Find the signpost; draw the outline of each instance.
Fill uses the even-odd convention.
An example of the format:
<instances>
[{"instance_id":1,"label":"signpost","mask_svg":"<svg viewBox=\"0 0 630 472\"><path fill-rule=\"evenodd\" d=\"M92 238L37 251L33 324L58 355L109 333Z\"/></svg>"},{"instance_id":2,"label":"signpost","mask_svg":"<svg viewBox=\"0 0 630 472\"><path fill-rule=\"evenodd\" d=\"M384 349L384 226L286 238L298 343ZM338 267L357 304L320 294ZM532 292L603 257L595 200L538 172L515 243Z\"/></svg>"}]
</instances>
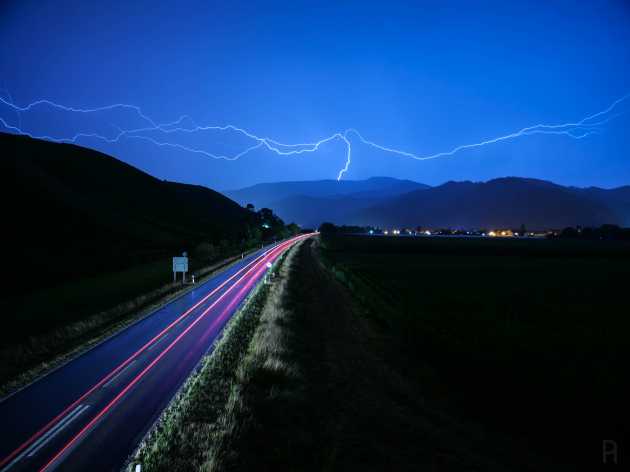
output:
<instances>
[{"instance_id":1,"label":"signpost","mask_svg":"<svg viewBox=\"0 0 630 472\"><path fill-rule=\"evenodd\" d=\"M176 282L176 276L177 272L182 272L182 283L185 283L185 278L188 271L188 260L187 253L184 252L181 257L173 257L173 282Z\"/></svg>"}]
</instances>

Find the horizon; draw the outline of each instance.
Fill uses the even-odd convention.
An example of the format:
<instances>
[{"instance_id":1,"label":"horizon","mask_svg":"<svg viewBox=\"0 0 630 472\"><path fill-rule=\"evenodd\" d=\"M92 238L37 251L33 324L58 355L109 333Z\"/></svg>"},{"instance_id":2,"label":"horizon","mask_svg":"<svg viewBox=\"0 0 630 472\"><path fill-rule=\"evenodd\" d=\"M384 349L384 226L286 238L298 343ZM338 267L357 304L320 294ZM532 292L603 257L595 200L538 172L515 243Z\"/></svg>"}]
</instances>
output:
<instances>
[{"instance_id":1,"label":"horizon","mask_svg":"<svg viewBox=\"0 0 630 472\"><path fill-rule=\"evenodd\" d=\"M584 189L593 188L598 188L604 190L612 190L630 186L630 183L612 187L606 187L594 185L577 186L567 185L554 181L529 177L528 176L506 175L500 177L496 177L486 180L450 180L431 185L418 181L410 179L399 179L394 177L384 176L373 176L362 179L346 179L337 182L362 182L373 179L391 179L399 181L407 180L419 184L426 185L431 188L438 187L450 183L462 183L483 184L498 180L509 179L532 180L549 183L564 187L572 187ZM214 189L220 192L228 192L241 190L259 185L268 185L292 183L327 182L333 182L337 179L320 179L316 180L301 180L266 182L260 182L244 187L224 190Z\"/></svg>"},{"instance_id":2,"label":"horizon","mask_svg":"<svg viewBox=\"0 0 630 472\"><path fill-rule=\"evenodd\" d=\"M483 2L473 7L455 8L455 3L411 5L396 1L385 6L349 4L338 6L299 4L288 10L190 2L197 14L190 18L187 7L175 10L141 4L120 6L127 14L121 17L116 8L69 0L51 5L23 2L4 3L3 14L0 97L0 130L71 141L116 157L159 178L230 190L265 182L335 179L363 180L375 175L407 179L435 186L448 181L486 181L509 175L521 175L567 186L613 188L630 183L630 167L627 162L630 92L630 9L625 2L613 1L574 8L567 2L533 6L533 2ZM347 54L330 54L342 44ZM160 47L167 35L169 47Z\"/></svg>"},{"instance_id":3,"label":"horizon","mask_svg":"<svg viewBox=\"0 0 630 472\"><path fill-rule=\"evenodd\" d=\"M359 179L343 179L343 181L339 181L333 178L328 179L302 180L289 180L267 181L256 182L247 186L235 188L214 188L207 185L190 182L166 179L162 179L170 182L195 185L199 185L223 194L242 190L261 185L269 185L293 183L336 182L362 182L374 179L391 179L397 181L408 181L434 188L450 183L470 183L477 184L488 183L495 180L508 179L533 180L550 183L564 187L570 187L586 189L591 188L598 188L604 190L612 190L630 186L630 183L607 187L606 186L590 185L577 186L554 181L525 176L509 175L495 177L484 180L448 180L431 185L421 181L405 178L400 178L383 175L377 175ZM71 145L90 150L100 152L108 156L130 165L155 178L159 178L149 172L121 159L116 156L89 147L74 143L64 143ZM0 135L4 133L0 130Z\"/></svg>"}]
</instances>

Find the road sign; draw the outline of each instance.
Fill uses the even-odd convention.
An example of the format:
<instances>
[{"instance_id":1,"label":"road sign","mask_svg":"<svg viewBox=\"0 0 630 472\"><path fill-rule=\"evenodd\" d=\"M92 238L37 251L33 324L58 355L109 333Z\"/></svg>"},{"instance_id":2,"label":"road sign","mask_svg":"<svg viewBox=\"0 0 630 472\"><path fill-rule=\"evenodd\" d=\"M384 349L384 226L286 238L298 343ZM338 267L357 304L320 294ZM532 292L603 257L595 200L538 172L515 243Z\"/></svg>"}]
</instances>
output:
<instances>
[{"instance_id":1,"label":"road sign","mask_svg":"<svg viewBox=\"0 0 630 472\"><path fill-rule=\"evenodd\" d=\"M173 257L173 272L188 272L188 258L186 257Z\"/></svg>"}]
</instances>

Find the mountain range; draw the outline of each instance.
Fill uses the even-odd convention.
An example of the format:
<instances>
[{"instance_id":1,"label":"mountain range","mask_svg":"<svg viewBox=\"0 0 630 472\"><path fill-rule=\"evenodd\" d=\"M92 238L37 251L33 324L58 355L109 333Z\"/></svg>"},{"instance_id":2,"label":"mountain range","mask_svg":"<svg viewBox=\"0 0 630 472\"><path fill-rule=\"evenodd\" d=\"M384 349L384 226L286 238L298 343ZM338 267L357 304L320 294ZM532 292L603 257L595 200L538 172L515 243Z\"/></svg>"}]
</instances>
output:
<instances>
[{"instance_id":1,"label":"mountain range","mask_svg":"<svg viewBox=\"0 0 630 472\"><path fill-rule=\"evenodd\" d=\"M542 180L516 177L499 178L483 182L450 182L434 187L411 181L376 176L367 180L338 182L334 180L268 183L256 185L238 190L225 192L226 195L244 205L248 203L272 208L281 218L309 227L316 227L324 221L340 224L369 225L384 227L400 226L404 227L457 228L516 228L523 224L532 229L562 228L568 226L597 226L604 224L630 225L630 185L611 189L569 187Z\"/></svg>"}]
</instances>

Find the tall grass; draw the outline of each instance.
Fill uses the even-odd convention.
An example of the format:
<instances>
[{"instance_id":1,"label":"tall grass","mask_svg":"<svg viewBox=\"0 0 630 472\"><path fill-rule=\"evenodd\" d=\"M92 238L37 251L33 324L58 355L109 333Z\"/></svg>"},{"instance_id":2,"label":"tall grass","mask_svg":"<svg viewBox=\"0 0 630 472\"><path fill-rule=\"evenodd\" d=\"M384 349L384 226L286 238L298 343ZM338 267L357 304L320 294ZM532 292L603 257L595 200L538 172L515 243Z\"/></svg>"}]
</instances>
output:
<instances>
[{"instance_id":1,"label":"tall grass","mask_svg":"<svg viewBox=\"0 0 630 472\"><path fill-rule=\"evenodd\" d=\"M233 400L238 388L242 371L241 367L244 358L250 354L253 345L252 339L259 325L264 306L272 303L275 284L260 283L229 322L220 338L201 362L196 371L186 382L139 446L129 465L142 464L143 471L184 471L205 470L209 463L213 463L213 445L225 435L225 430L233 426L225 419L229 417L229 411L234 408ZM283 265L286 253L276 262L274 271Z\"/></svg>"},{"instance_id":2,"label":"tall grass","mask_svg":"<svg viewBox=\"0 0 630 472\"><path fill-rule=\"evenodd\" d=\"M242 458L234 457L240 453L249 457L257 456L261 452L253 443L251 449L244 451L236 446L242 433L256 428L258 417L261 413L260 402L273 402L277 406L291 400L287 397L299 395L300 369L291 346L293 333L289 326L295 313L286 307L287 283L293 260L300 245L296 245L288 254L267 296L267 301L262 312L258 326L250 342L245 356L238 366L225 407L217 420L215 434L202 470L219 471L228 469ZM259 466L265 467L263 459Z\"/></svg>"}]
</instances>

